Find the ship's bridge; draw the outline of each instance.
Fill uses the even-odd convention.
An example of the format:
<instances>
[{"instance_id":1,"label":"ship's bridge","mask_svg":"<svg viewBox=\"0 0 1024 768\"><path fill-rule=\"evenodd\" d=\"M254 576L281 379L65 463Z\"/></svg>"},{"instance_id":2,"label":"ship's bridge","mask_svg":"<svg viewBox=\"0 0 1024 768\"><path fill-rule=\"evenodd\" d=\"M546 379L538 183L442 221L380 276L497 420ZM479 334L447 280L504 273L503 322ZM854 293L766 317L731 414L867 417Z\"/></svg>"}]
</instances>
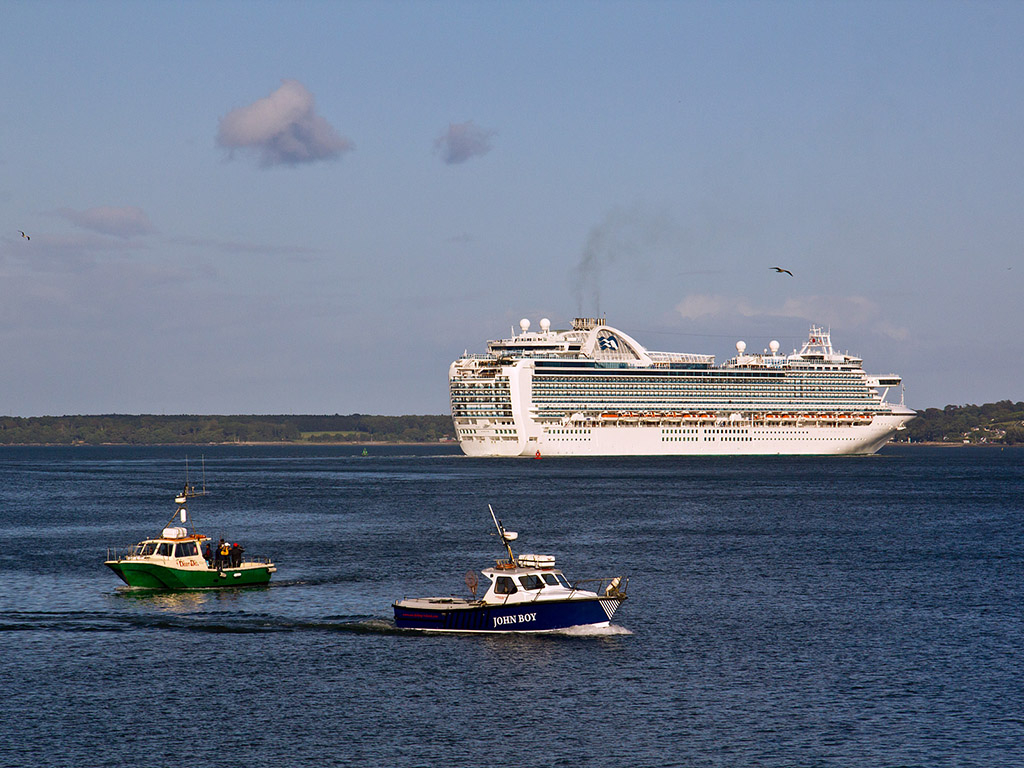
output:
<instances>
[{"instance_id":1,"label":"ship's bridge","mask_svg":"<svg viewBox=\"0 0 1024 768\"><path fill-rule=\"evenodd\" d=\"M488 341L488 351L492 356L517 358L530 357L555 357L574 356L579 353L580 344L585 335L575 331L559 331L551 329L550 322L547 318L540 319L540 331L530 331L531 324L529 320L524 318L519 322L520 334L513 332L512 337L505 339Z\"/></svg>"}]
</instances>

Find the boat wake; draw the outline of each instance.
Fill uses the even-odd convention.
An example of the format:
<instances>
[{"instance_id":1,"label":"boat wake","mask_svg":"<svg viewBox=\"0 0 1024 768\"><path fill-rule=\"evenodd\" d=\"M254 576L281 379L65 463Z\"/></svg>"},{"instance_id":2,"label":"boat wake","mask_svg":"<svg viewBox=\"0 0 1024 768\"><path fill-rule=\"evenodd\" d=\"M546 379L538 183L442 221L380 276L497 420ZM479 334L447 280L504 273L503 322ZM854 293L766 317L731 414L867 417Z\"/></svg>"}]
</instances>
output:
<instances>
[{"instance_id":1,"label":"boat wake","mask_svg":"<svg viewBox=\"0 0 1024 768\"><path fill-rule=\"evenodd\" d=\"M604 627L590 626L578 626L568 628L551 633L552 634L574 637L594 637L627 636L634 633L624 627L616 625L609 625Z\"/></svg>"},{"instance_id":2,"label":"boat wake","mask_svg":"<svg viewBox=\"0 0 1024 768\"><path fill-rule=\"evenodd\" d=\"M14 612L5 614L0 623L0 632L62 631L74 633L108 632L113 633L154 630L218 634L252 634L294 632L343 632L373 634L393 634L398 632L393 623L385 618L362 615L329 616L322 619L295 619L265 614L252 614L227 611L148 615L121 613L64 611L60 612Z\"/></svg>"},{"instance_id":3,"label":"boat wake","mask_svg":"<svg viewBox=\"0 0 1024 768\"><path fill-rule=\"evenodd\" d=\"M374 635L399 635L452 634L426 632L422 630L398 628L391 619L365 615L332 615L317 619L298 619L267 614L255 614L230 611L215 611L145 614L93 611L27 612L8 612L0 622L0 632L64 631L73 633L96 632L114 633L151 630L217 634L251 634L300 632L335 632ZM631 631L621 626L610 625L605 627L581 626L540 633L470 633L490 637L603 637L633 635ZM182 608L182 603L175 603L174 608Z\"/></svg>"}]
</instances>

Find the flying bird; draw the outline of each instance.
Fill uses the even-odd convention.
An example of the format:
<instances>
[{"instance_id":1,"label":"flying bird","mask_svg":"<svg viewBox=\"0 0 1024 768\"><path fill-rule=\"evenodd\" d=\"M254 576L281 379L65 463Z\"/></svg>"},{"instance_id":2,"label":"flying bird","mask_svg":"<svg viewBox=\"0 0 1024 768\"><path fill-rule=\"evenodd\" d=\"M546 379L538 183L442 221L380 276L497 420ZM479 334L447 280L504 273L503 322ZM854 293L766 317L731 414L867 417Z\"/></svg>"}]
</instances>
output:
<instances>
[{"instance_id":1,"label":"flying bird","mask_svg":"<svg viewBox=\"0 0 1024 768\"><path fill-rule=\"evenodd\" d=\"M777 266L770 268L772 269L779 273L784 273L793 276L793 273L787 269L782 268Z\"/></svg>"},{"instance_id":2,"label":"flying bird","mask_svg":"<svg viewBox=\"0 0 1024 768\"><path fill-rule=\"evenodd\" d=\"M28 240L32 239L23 231L19 230L21 236Z\"/></svg>"}]
</instances>

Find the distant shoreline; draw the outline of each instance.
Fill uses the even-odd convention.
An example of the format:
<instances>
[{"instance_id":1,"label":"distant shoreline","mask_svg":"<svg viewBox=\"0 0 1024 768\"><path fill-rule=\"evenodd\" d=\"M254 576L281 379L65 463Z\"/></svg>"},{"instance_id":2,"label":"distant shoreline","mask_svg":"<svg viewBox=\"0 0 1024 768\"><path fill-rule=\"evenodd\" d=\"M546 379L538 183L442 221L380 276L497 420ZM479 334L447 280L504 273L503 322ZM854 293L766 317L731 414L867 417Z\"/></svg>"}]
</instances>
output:
<instances>
[{"instance_id":1,"label":"distant shoreline","mask_svg":"<svg viewBox=\"0 0 1024 768\"><path fill-rule=\"evenodd\" d=\"M333 442L324 441L308 442L286 441L237 441L182 443L131 443L121 442L99 443L10 443L0 444L0 449L7 447L58 447L79 448L112 447L159 447L204 446L222 447L228 446L265 447L339 447L346 446L364 448L376 446L459 446L458 442L453 439L443 441L411 441ZM1004 448L1008 446L995 443L961 443L946 441L916 441L912 443L900 442L891 442L883 447L898 446L915 446L949 448Z\"/></svg>"},{"instance_id":2,"label":"distant shoreline","mask_svg":"<svg viewBox=\"0 0 1024 768\"><path fill-rule=\"evenodd\" d=\"M194 446L289 446L299 447L340 446L362 447L381 446L458 446L457 441L430 441L414 442L392 441L354 442L335 442L319 441L315 442L271 441L227 441L223 442L167 443L136 443L118 442L92 443L58 443L54 442L38 443L0 443L0 448L9 447L67 447L71 448L106 447L161 447Z\"/></svg>"}]
</instances>

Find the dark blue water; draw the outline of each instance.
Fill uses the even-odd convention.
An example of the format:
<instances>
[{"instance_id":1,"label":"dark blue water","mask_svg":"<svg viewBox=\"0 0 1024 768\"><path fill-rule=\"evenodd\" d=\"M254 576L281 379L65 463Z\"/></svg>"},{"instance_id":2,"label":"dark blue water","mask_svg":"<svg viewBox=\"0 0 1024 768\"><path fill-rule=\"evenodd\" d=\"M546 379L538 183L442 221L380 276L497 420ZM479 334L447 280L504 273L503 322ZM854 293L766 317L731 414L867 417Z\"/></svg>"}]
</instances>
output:
<instances>
[{"instance_id":1,"label":"dark blue water","mask_svg":"<svg viewBox=\"0 0 1024 768\"><path fill-rule=\"evenodd\" d=\"M377 448L365 459L354 448L0 448L0 765L477 766L1011 766L1024 764L1024 597L1024 449L891 448L871 458L475 460L438 448ZM578 636L426 636L395 631L389 604L401 596L465 593L462 576L501 555L487 512L488 502L520 537L522 550L553 554L570 577L626 575L630 594L609 633ZM280 565L273 585L265 589L142 596L126 591L101 563L107 547L132 543L158 531L174 511L170 497L183 484L186 453L193 482L201 481L201 454L211 495L190 507L199 530L244 542L249 554L271 554Z\"/></svg>"}]
</instances>

